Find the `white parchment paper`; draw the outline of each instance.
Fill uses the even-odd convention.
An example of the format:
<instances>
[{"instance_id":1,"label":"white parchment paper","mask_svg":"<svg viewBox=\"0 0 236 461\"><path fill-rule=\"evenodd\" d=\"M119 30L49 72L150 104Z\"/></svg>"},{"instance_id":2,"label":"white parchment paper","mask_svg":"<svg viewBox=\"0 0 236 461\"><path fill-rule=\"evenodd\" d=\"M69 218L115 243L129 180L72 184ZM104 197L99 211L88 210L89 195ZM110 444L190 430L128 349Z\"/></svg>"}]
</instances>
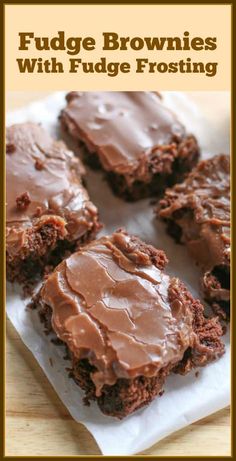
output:
<instances>
[{"instance_id":1,"label":"white parchment paper","mask_svg":"<svg viewBox=\"0 0 236 461\"><path fill-rule=\"evenodd\" d=\"M230 401L230 355L228 333L224 338L226 346L226 353L221 359L201 369L197 378L194 371L184 377L175 375L167 377L163 396L154 400L150 405L121 421L102 415L95 403L86 408L82 402L83 393L77 385L69 378L65 369L70 364L63 359L64 351L62 347L56 347L44 333L36 312L26 310L27 300L23 300L18 287L8 284L7 289L7 314L25 344L29 348L44 371L54 388L74 419L84 424L93 435L104 455L125 455L134 454L146 449L159 440L179 429L228 405ZM101 221L106 225L101 233L109 233L121 226L159 248L164 249L170 261L168 268L169 273L180 277L187 285L195 296L200 297L199 288L199 272L183 246L177 245L166 234L164 224L155 220L152 207L149 199L134 203L127 203L113 196L101 173L88 171L87 183L91 198L100 210ZM228 93L218 92L203 92L187 93L165 92L164 97L167 104L178 113L190 132L194 133L200 142L203 158L222 152L229 153L229 125L230 101ZM65 103L64 98L65 93L59 92L16 111L7 114L6 125L27 121L39 122L55 136L60 137L58 114Z\"/></svg>"}]
</instances>

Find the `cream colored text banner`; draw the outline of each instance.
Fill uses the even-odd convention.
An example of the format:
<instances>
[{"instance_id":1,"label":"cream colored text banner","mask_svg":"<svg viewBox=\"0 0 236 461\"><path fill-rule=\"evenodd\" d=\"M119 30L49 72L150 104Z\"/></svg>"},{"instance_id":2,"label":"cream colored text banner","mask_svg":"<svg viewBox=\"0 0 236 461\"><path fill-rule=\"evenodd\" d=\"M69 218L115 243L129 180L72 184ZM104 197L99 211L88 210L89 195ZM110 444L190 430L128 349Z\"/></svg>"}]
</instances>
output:
<instances>
[{"instance_id":1,"label":"cream colored text banner","mask_svg":"<svg viewBox=\"0 0 236 461\"><path fill-rule=\"evenodd\" d=\"M5 81L7 90L23 91L46 90L175 90L229 90L231 79L231 5L68 5L5 5Z\"/></svg>"}]
</instances>

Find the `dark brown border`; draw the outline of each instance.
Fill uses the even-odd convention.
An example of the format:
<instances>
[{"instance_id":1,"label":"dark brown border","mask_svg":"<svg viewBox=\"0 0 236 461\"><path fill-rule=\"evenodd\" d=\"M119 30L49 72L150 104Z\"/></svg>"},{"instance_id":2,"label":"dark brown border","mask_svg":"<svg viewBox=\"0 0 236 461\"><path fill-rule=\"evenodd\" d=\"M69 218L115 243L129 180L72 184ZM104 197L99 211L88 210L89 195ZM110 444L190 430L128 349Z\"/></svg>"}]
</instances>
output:
<instances>
[{"instance_id":1,"label":"dark brown border","mask_svg":"<svg viewBox=\"0 0 236 461\"><path fill-rule=\"evenodd\" d=\"M8 457L4 456L5 426L5 338L6 334L5 325L5 254L4 245L5 215L4 211L5 207L5 162L3 152L5 152L4 146L5 130L5 98L4 57L5 45L4 22L4 6L18 4L10 1L6 1L0 3L1 21L1 41L2 45L0 54L2 66L2 70L0 79L1 89L1 131L0 135L1 161L0 216L0 236L1 240L0 251L1 274L0 283L0 294L1 298L0 313L0 333L1 341L0 346L2 359L0 369L0 390L1 394L0 409L0 459L14 460L23 459L32 460L41 458L44 459L55 459L66 460L70 458L78 458L83 459L88 458L123 459L144 458L143 456L129 456L125 457L119 456L108 457L104 456L79 456L75 457L71 456L65 457L30 457L24 456ZM235 116L234 102L235 100L234 79L236 74L234 54L235 46L235 7L234 2L223 2L219 0L208 0L207 2L194 0L190 2L183 0L180 2L172 0L159 2L154 0L150 0L146 3L144 0L114 1L110 0L96 1L97 0L79 2L71 0L68 3L62 0L56 1L48 1L43 0L19 3L23 5L41 4L45 5L49 4L53 5L62 4L155 4L177 4L216 5L220 4L225 5L231 5L232 9L232 50L231 61L232 65L231 82L231 171L232 196L231 200L232 208L232 269L231 273L232 299L231 313L232 311L231 332L235 331L235 320L236 316L233 313L233 302L235 298L235 290L233 281L235 270L235 248L234 241L235 219L236 177L235 171L236 167L236 162L234 150ZM149 455L144 457L155 459L162 459L169 460L177 458L192 459L234 459L235 455L235 439L234 435L235 421L234 406L235 368L233 365L236 343L233 338L232 345L232 356L231 360L232 366L232 425L232 456L227 457L217 456L212 457L194 456L185 456L161 457Z\"/></svg>"}]
</instances>

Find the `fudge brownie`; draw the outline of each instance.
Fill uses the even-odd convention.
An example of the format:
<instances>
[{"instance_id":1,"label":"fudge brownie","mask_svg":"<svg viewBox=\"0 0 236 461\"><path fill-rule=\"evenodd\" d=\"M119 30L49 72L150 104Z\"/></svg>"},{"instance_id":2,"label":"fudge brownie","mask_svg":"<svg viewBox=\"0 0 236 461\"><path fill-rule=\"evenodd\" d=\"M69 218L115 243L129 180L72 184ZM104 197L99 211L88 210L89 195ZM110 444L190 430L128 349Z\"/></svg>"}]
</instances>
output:
<instances>
[{"instance_id":1,"label":"fudge brownie","mask_svg":"<svg viewBox=\"0 0 236 461\"><path fill-rule=\"evenodd\" d=\"M103 413L121 418L146 405L161 392L166 377L171 371L185 374L193 367L202 366L222 355L224 351L224 346L220 338L222 329L216 318L206 319L203 314L203 307L198 300L194 299L182 282L167 275L164 270L167 260L164 252L144 243L136 237L128 235L125 231L119 230L109 236L98 239L85 246L63 261L48 277L34 301L34 307L38 309L40 317L48 332L53 331L66 346L72 363L71 374L75 381L85 392L85 401L95 400Z\"/></svg>"},{"instance_id":2,"label":"fudge brownie","mask_svg":"<svg viewBox=\"0 0 236 461\"><path fill-rule=\"evenodd\" d=\"M199 163L182 184L175 185L172 189L167 190L164 197L159 203L157 212L159 216L167 222L167 228L170 234L179 242L185 243L198 264L202 267L203 271L201 282L206 299L219 314L225 318L229 317L230 311L230 159L228 155L218 155Z\"/></svg>"},{"instance_id":3,"label":"fudge brownie","mask_svg":"<svg viewBox=\"0 0 236 461\"><path fill-rule=\"evenodd\" d=\"M6 226L6 248L7 278L11 281L25 282L41 273L45 266L52 263L57 264L66 250L72 250L78 244L86 241L95 234L99 227L97 208L90 201L87 192L82 184L82 177L84 170L80 161L66 147L64 143L55 141L49 135L40 125L30 123L17 124L7 128L6 139L6 181L7 189Z\"/></svg>"},{"instance_id":4,"label":"fudge brownie","mask_svg":"<svg viewBox=\"0 0 236 461\"><path fill-rule=\"evenodd\" d=\"M190 171L199 158L199 148L195 137L187 134L184 127L173 113L166 107L158 94L147 92L72 92L67 95L67 106L61 113L60 117L62 126L75 140L85 146L84 153L85 159L93 167L101 167L105 172L108 180L114 192L128 200L135 200L159 193L168 186L180 180L186 172Z\"/></svg>"}]
</instances>

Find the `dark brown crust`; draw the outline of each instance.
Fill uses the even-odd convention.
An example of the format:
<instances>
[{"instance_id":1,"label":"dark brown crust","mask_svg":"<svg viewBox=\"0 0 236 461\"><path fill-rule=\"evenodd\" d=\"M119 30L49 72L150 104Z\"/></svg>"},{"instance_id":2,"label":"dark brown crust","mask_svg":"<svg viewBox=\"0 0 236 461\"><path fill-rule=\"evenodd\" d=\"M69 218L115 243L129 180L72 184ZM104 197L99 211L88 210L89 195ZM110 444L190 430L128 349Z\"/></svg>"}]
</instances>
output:
<instances>
[{"instance_id":1,"label":"dark brown crust","mask_svg":"<svg viewBox=\"0 0 236 461\"><path fill-rule=\"evenodd\" d=\"M24 192L24 193L17 197L16 199L16 203L17 209L21 210L22 211L26 209L28 209L27 208L31 202L30 197L28 192Z\"/></svg>"},{"instance_id":2,"label":"dark brown crust","mask_svg":"<svg viewBox=\"0 0 236 461\"><path fill-rule=\"evenodd\" d=\"M193 315L193 329L196 334L195 342L192 347L187 349L180 363L172 370L177 373L184 374L188 373L192 368L204 366L219 357L224 353L224 345L221 340L223 332L222 326L220 324L217 317L207 318L204 315L204 308L200 301L193 298L190 292L187 291L185 286L182 283L181 286L186 298L191 304L191 308ZM171 299L172 294L168 293Z\"/></svg>"},{"instance_id":3,"label":"dark brown crust","mask_svg":"<svg viewBox=\"0 0 236 461\"><path fill-rule=\"evenodd\" d=\"M187 302L191 303L193 315L193 329L196 334L196 340L192 347L188 348L184 355L182 360L175 366L171 365L161 369L156 376L150 377L140 376L134 379L120 379L112 386L104 385L100 398L95 396L95 387L90 377L90 373L93 369L87 360L82 360L72 359L72 366L71 375L75 381L86 393L85 403L89 403L90 400L96 400L99 407L104 414L117 417L121 419L126 416L148 404L158 395L162 395L162 390L165 379L171 371L172 372L185 375L195 367L201 367L221 356L224 352L224 345L220 338L224 332L216 316L211 319L206 319L203 314L204 309L199 300L195 300L182 283L182 290ZM176 293L170 293L170 298L176 299Z\"/></svg>"},{"instance_id":4,"label":"dark brown crust","mask_svg":"<svg viewBox=\"0 0 236 461\"><path fill-rule=\"evenodd\" d=\"M148 404L158 395L160 394L166 377L169 373L170 366L159 371L158 375L150 378L144 376L140 376L132 380L124 379L118 379L115 385L111 386L105 385L103 388L102 395L96 398L94 385L90 378L90 374L93 369L87 360L81 360L79 361L75 361L72 368L71 375L74 380L85 392L84 403L88 405L91 400L96 401L100 409L105 415L114 416L121 419Z\"/></svg>"},{"instance_id":5,"label":"dark brown crust","mask_svg":"<svg viewBox=\"0 0 236 461\"><path fill-rule=\"evenodd\" d=\"M206 364L219 357L224 353L224 345L220 338L223 332L217 318L206 319L203 314L204 309L200 302L194 299L183 284L181 284L181 299L190 305L193 315L193 329L196 334L194 343L186 351L181 361L177 364L170 364L160 370L156 376L150 377L140 376L134 379L118 379L116 383L112 386L104 385L100 397L96 396L94 384L90 377L90 373L96 369L85 359L79 360L68 351L72 364L70 375L75 381L85 392L85 403L88 405L90 400L95 400L103 413L121 419L151 402L158 395L162 395L162 388L166 377L172 370L176 373L185 374L193 368L206 365ZM53 332L51 321L51 308L41 301L40 292L35 298L32 307L37 308L41 321L44 325L46 333ZM170 289L169 294L170 302L179 298L180 294L173 289ZM157 263L163 266L165 264L161 257L161 262ZM139 239L134 242L134 246L138 243ZM147 246L151 252L152 247Z\"/></svg>"},{"instance_id":6,"label":"dark brown crust","mask_svg":"<svg viewBox=\"0 0 236 461\"><path fill-rule=\"evenodd\" d=\"M201 251L195 252L194 257L197 263L201 266L202 272L200 283L204 298L212 307L216 314L225 320L229 320L230 316L230 252L226 251L230 249L230 235L224 235L225 228L230 229L230 220L228 217L228 205L230 208L230 160L228 155L221 154L199 162L195 169L188 175L183 183L166 190L164 197L160 200L156 209L157 216L166 222L167 227L167 231L174 239L178 243L183 243L190 247L192 242L200 241L205 242L212 248L212 252L216 250L217 246L214 242L214 235L218 238L222 236L222 246L219 244L219 253L221 257L213 258L210 255L206 263L201 260ZM207 239L206 229L207 221L207 210L206 206L208 199L214 201L222 211L222 215L220 219L218 214L210 218L218 224L207 224L212 233L212 246ZM208 191L208 196L204 196L204 186ZM193 199L191 202L191 196L198 198L197 202ZM205 215L201 208L205 206ZM223 224L224 220L227 220L227 225ZM222 221L221 229L218 225ZM205 232L201 231L205 225ZM208 250L209 255L212 253ZM224 296L222 300L222 292Z\"/></svg>"},{"instance_id":7,"label":"dark brown crust","mask_svg":"<svg viewBox=\"0 0 236 461\"><path fill-rule=\"evenodd\" d=\"M156 248L151 245L149 245L142 241L139 237L132 235L129 242L126 242L124 238L121 248L123 253L125 254L133 261L138 265L144 263L144 258L146 255L153 265L155 265L159 269L163 271L168 262L168 260L164 251ZM128 235L124 229L119 229L117 232L121 231L124 235ZM116 243L117 247L119 248L119 243L117 240Z\"/></svg>"},{"instance_id":8,"label":"dark brown crust","mask_svg":"<svg viewBox=\"0 0 236 461\"><path fill-rule=\"evenodd\" d=\"M7 165L6 172L8 181L6 193L7 197L6 216L6 265L7 279L12 282L26 283L36 281L38 275L42 275L45 266L58 264L67 250L72 251L77 247L93 238L101 227L99 221L97 208L90 200L83 183L84 167L64 143L54 140L39 124L30 123L16 124L7 128L6 137Z\"/></svg>"},{"instance_id":9,"label":"dark brown crust","mask_svg":"<svg viewBox=\"0 0 236 461\"><path fill-rule=\"evenodd\" d=\"M37 280L37 278L42 276L49 266L53 269L61 260L71 252L75 251L78 247L88 242L93 239L101 226L97 221L94 220L93 227L78 240L75 242L68 241L65 237L65 228L60 217L52 216L45 216L43 225L30 227L26 233L24 244L15 257L10 256L6 251L6 273L7 279L11 282L16 282L23 284Z\"/></svg>"},{"instance_id":10,"label":"dark brown crust","mask_svg":"<svg viewBox=\"0 0 236 461\"><path fill-rule=\"evenodd\" d=\"M230 290L230 268L225 265L220 266L215 266L211 272L208 271L204 273L201 279L201 287L205 298L211 305L214 311L221 319L226 320L230 320L230 300L221 300L217 295L217 291L224 289Z\"/></svg>"},{"instance_id":11,"label":"dark brown crust","mask_svg":"<svg viewBox=\"0 0 236 461\"><path fill-rule=\"evenodd\" d=\"M101 396L97 397L95 393L95 386L90 377L90 373L96 369L92 366L87 359L79 360L72 356L66 345L65 346L73 367L69 371L69 376L73 378L76 383L82 388L85 393L84 402L87 406L92 401L96 401L101 411L105 414L110 416L114 416L121 419L135 411L150 403L157 395L161 393L165 378L170 373L171 365L160 370L157 376L151 377L140 376L134 379L118 379L116 383L112 386L104 385L102 391ZM40 296L37 296L31 306L38 309L40 320L44 325L46 335L53 332L51 322L51 308L40 302Z\"/></svg>"},{"instance_id":12,"label":"dark brown crust","mask_svg":"<svg viewBox=\"0 0 236 461\"><path fill-rule=\"evenodd\" d=\"M191 135L182 140L176 139L168 146L159 146L151 156L146 157L146 170L150 173L151 177L150 181L146 182L138 180L134 180L132 184L128 184L125 176L111 171L107 171L103 170L106 178L115 194L128 201L135 201L146 197L159 195L168 187L182 180L187 172L191 171L198 161L200 154L199 147L195 137ZM82 151L84 160L92 169L102 169L102 167L97 154L88 151L82 141L78 138L76 142L83 147ZM64 132L69 133L66 113L62 111L60 116L61 126Z\"/></svg>"},{"instance_id":13,"label":"dark brown crust","mask_svg":"<svg viewBox=\"0 0 236 461\"><path fill-rule=\"evenodd\" d=\"M230 279L230 267L225 265L224 266L224 271L217 271L218 267L217 266L213 268L213 271L209 272L208 271L204 272L201 277L200 282L201 289L204 295L204 299L210 304L214 312L223 320L230 320L230 300L226 301L221 300L211 294L215 287L219 290L225 287L225 279L227 280L227 284L229 289ZM165 219L167 225L166 229L168 234L174 239L176 243L180 244L181 242L182 231L180 227L175 221L176 220L169 218L171 219ZM191 213L191 209L183 209L176 212L177 213ZM217 275L214 273L217 272Z\"/></svg>"}]
</instances>

